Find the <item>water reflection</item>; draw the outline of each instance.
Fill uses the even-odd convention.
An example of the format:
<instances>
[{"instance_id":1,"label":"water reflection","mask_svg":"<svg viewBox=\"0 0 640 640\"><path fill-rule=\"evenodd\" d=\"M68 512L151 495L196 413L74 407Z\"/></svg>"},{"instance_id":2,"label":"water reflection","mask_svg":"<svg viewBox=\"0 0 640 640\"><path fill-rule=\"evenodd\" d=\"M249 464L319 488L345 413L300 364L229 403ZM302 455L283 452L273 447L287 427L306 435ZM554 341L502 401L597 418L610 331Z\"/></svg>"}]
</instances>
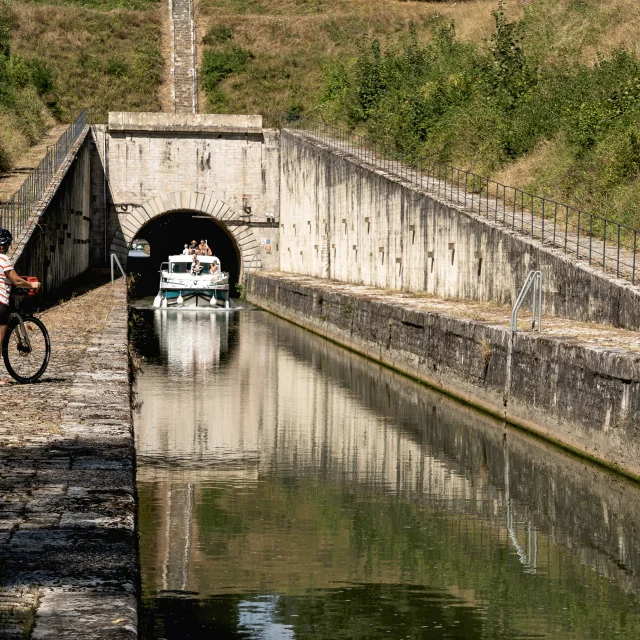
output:
<instances>
[{"instance_id":1,"label":"water reflection","mask_svg":"<svg viewBox=\"0 0 640 640\"><path fill-rule=\"evenodd\" d=\"M136 389L141 404L136 419L145 637L296 638L582 638L639 637L638 556L634 543L640 503L637 488L502 427L403 378L259 311L236 314L185 314L154 311L135 330L134 344L147 359Z\"/></svg>"}]
</instances>

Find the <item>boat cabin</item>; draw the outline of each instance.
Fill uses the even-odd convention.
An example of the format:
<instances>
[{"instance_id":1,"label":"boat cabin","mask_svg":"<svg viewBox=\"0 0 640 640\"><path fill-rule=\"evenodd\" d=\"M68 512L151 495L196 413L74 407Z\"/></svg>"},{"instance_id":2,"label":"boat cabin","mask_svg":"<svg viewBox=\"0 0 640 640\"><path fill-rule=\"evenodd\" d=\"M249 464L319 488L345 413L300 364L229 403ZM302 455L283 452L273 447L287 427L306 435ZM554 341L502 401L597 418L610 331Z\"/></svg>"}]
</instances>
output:
<instances>
[{"instance_id":1,"label":"boat cabin","mask_svg":"<svg viewBox=\"0 0 640 640\"><path fill-rule=\"evenodd\" d=\"M184 255L169 256L169 261L162 264L161 270L166 271L172 274L180 274L191 273L194 262L194 256ZM202 268L201 275L209 275L210 264L216 264L218 268L216 273L220 273L221 267L220 260L215 256L196 256Z\"/></svg>"}]
</instances>

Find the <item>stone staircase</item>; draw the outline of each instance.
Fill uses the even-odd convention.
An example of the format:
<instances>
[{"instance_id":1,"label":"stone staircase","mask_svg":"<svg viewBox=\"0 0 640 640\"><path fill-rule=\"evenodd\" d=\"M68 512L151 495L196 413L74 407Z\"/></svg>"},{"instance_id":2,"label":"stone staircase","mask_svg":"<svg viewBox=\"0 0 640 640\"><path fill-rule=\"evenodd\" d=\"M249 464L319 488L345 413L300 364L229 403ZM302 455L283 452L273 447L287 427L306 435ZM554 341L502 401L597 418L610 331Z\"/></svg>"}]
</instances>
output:
<instances>
[{"instance_id":1,"label":"stone staircase","mask_svg":"<svg viewBox=\"0 0 640 640\"><path fill-rule=\"evenodd\" d=\"M172 0L171 11L172 53L172 75L173 85L172 90L173 106L175 113L195 113L197 109L196 80L195 39L193 4L192 0Z\"/></svg>"}]
</instances>

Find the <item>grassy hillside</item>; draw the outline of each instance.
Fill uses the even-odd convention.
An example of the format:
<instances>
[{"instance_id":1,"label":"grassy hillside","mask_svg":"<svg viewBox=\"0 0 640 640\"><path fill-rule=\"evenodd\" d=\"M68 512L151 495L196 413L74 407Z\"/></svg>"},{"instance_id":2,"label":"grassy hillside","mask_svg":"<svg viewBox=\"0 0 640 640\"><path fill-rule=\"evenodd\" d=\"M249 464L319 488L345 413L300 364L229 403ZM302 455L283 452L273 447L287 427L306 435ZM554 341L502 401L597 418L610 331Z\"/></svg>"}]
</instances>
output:
<instances>
[{"instance_id":1,"label":"grassy hillside","mask_svg":"<svg viewBox=\"0 0 640 640\"><path fill-rule=\"evenodd\" d=\"M88 107L91 122L105 122L109 110L160 110L158 91L162 78L164 62L161 50L161 22L167 6L157 0L50 0L29 2L17 1L0 5L5 22L7 46L5 57L6 66L11 72L5 75L5 90L0 101L0 171L6 171L56 122L70 122L83 108ZM27 74L23 70L38 70L34 79Z\"/></svg>"},{"instance_id":2,"label":"grassy hillside","mask_svg":"<svg viewBox=\"0 0 640 640\"><path fill-rule=\"evenodd\" d=\"M200 0L203 57L201 75L210 110L258 111L274 123L280 115L304 115L340 123L393 143L416 157L437 158L640 227L640 58L635 44L640 31L640 4L632 0L552 0L500 1L436 2L397 2L382 0Z\"/></svg>"},{"instance_id":3,"label":"grassy hillside","mask_svg":"<svg viewBox=\"0 0 640 640\"><path fill-rule=\"evenodd\" d=\"M379 37L386 43L396 43L407 33L412 20L421 38L428 39L435 14L460 15L460 4L391 1L387 0L199 0L197 25L201 60L200 76L205 95L201 108L208 111L262 113L269 124L275 124L284 112L314 114L327 69L338 60L348 60L357 55L359 42L365 36ZM458 27L461 37L478 41L490 32L493 1L479 0L464 4L465 18Z\"/></svg>"}]
</instances>

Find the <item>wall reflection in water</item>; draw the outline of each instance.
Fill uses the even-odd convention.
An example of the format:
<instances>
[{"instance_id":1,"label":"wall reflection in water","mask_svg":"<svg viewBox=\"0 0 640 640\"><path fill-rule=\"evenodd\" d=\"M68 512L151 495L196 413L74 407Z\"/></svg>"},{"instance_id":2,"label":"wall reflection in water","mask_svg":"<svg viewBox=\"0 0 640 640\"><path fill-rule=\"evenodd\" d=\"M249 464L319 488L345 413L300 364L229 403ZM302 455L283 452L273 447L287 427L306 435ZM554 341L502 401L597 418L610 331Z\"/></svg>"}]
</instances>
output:
<instances>
[{"instance_id":1,"label":"wall reflection in water","mask_svg":"<svg viewBox=\"0 0 640 640\"><path fill-rule=\"evenodd\" d=\"M639 559L635 538L640 502L637 487L510 430L421 386L260 311L229 314L152 311L143 315L134 332L134 346L146 359L135 389L140 404L135 421L137 449L144 607L143 626L146 637L295 638L525 638L640 638Z\"/></svg>"}]
</instances>

